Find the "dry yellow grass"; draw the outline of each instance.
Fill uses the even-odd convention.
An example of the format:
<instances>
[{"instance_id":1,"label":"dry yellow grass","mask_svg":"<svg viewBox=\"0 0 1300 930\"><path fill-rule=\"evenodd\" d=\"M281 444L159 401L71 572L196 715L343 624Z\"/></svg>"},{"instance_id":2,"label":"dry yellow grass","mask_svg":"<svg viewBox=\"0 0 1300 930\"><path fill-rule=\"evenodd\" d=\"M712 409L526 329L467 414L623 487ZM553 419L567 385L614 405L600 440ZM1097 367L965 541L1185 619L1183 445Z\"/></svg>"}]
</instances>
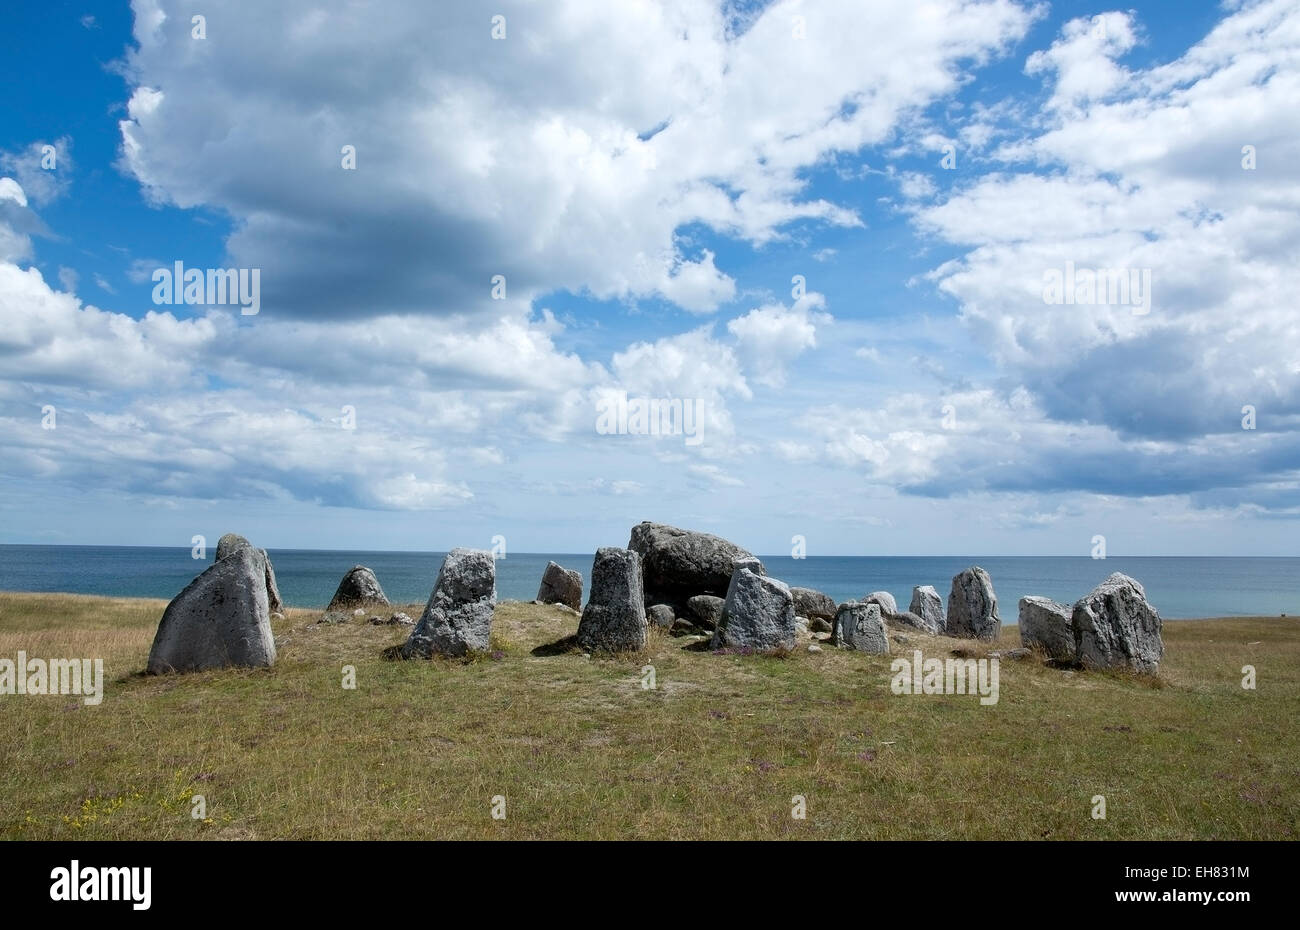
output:
<instances>
[{"instance_id":1,"label":"dry yellow grass","mask_svg":"<svg viewBox=\"0 0 1300 930\"><path fill-rule=\"evenodd\" d=\"M106 699L96 707L71 697L0 696L0 835L10 838L1019 838L1294 839L1300 836L1300 737L1293 726L1300 703L1300 632L1294 619L1248 618L1166 624L1167 656L1157 683L1122 674L1063 672L1034 661L1001 663L1000 702L987 708L970 696L896 696L889 691L889 659L833 650L779 657L711 655L656 631L643 654L615 659L534 650L573 634L578 618L559 609L509 602L497 607L493 654L470 661L388 662L380 652L404 638L404 629L361 624L313 625L317 612L292 610L274 627L281 651L276 667L155 678L140 674L164 602L60 595L0 594L0 656L104 657ZM967 642L917 636L894 654L939 656ZM1240 687L1246 663L1258 669L1258 689ZM1091 798L1107 798L1107 820L1093 820ZM342 688L343 665L355 666L357 689ZM790 816L795 795L806 798L807 819ZM490 816L495 796L506 797L505 820ZM193 819L193 796L204 796L207 817ZM656 688L641 688L646 665L655 667ZM1002 648L1018 644L1015 627L1004 630Z\"/></svg>"}]
</instances>

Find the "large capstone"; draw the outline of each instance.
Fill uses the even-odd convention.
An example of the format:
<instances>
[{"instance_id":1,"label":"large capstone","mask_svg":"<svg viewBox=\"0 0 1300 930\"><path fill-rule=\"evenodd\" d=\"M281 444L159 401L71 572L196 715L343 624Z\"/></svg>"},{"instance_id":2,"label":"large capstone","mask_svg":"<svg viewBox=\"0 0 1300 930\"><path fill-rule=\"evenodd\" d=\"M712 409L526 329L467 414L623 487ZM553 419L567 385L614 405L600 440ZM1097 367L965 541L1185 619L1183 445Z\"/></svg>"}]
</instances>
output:
<instances>
[{"instance_id":1,"label":"large capstone","mask_svg":"<svg viewBox=\"0 0 1300 930\"><path fill-rule=\"evenodd\" d=\"M543 573L536 600L544 604L562 604L576 611L581 610L582 588L582 575L575 570L566 569L553 561L549 561Z\"/></svg>"},{"instance_id":2,"label":"large capstone","mask_svg":"<svg viewBox=\"0 0 1300 930\"><path fill-rule=\"evenodd\" d=\"M225 557L214 562L170 602L163 615L149 654L147 669L152 674L193 671L214 668L271 666L276 658L266 586L266 560L263 551L249 545L229 549Z\"/></svg>"},{"instance_id":3,"label":"large capstone","mask_svg":"<svg viewBox=\"0 0 1300 930\"><path fill-rule=\"evenodd\" d=\"M1086 667L1111 668L1127 667L1143 673L1155 673L1163 656L1162 623L1160 615L1147 600L1142 585L1132 578L1121 573L1114 573L1073 606L1072 619L1076 659Z\"/></svg>"},{"instance_id":4,"label":"large capstone","mask_svg":"<svg viewBox=\"0 0 1300 930\"><path fill-rule=\"evenodd\" d=\"M758 573L748 557L739 559L730 580L721 617L712 640L712 648L723 647L764 651L795 648L796 626L792 595L788 586L782 582Z\"/></svg>"},{"instance_id":5,"label":"large capstone","mask_svg":"<svg viewBox=\"0 0 1300 930\"><path fill-rule=\"evenodd\" d=\"M434 655L463 656L469 653L486 651L489 647L493 614L495 606L495 563L491 551L457 548L449 552L442 563L435 586L420 618L400 652L404 658L428 658Z\"/></svg>"},{"instance_id":6,"label":"large capstone","mask_svg":"<svg viewBox=\"0 0 1300 930\"><path fill-rule=\"evenodd\" d=\"M1051 660L1064 663L1074 662L1075 656L1075 647L1071 607L1041 596L1026 596L1019 600L1018 623L1022 646L1029 648L1040 647Z\"/></svg>"},{"instance_id":7,"label":"large capstone","mask_svg":"<svg viewBox=\"0 0 1300 930\"><path fill-rule=\"evenodd\" d=\"M996 640L1000 634L1001 621L991 578L985 570L977 566L972 567L954 576L949 597L946 625L947 636L963 638L972 638L989 641Z\"/></svg>"},{"instance_id":8,"label":"large capstone","mask_svg":"<svg viewBox=\"0 0 1300 930\"><path fill-rule=\"evenodd\" d=\"M946 619L943 605L940 595L934 587L929 585L914 586L909 608L910 612L921 617L932 633L943 633L946 627Z\"/></svg>"},{"instance_id":9,"label":"large capstone","mask_svg":"<svg viewBox=\"0 0 1300 930\"><path fill-rule=\"evenodd\" d=\"M639 554L632 550L615 547L605 547L597 550L593 563L589 599L582 613L577 634L577 643L587 651L621 652L642 650L646 645L648 628L643 596L643 581Z\"/></svg>"},{"instance_id":10,"label":"large capstone","mask_svg":"<svg viewBox=\"0 0 1300 930\"><path fill-rule=\"evenodd\" d=\"M877 602L850 602L839 605L835 619L833 634L835 644L839 647L874 654L890 654L890 649L887 626L884 621L882 606Z\"/></svg>"},{"instance_id":11,"label":"large capstone","mask_svg":"<svg viewBox=\"0 0 1300 930\"><path fill-rule=\"evenodd\" d=\"M662 524L642 522L632 529L628 548L638 553L641 560L645 600L649 603L666 603L672 605L679 616L687 614L687 603L691 597L702 594L725 596L728 590L735 560L754 557L751 553L724 539L710 534L685 530Z\"/></svg>"},{"instance_id":12,"label":"large capstone","mask_svg":"<svg viewBox=\"0 0 1300 930\"><path fill-rule=\"evenodd\" d=\"M343 576L328 606L327 611L369 606L388 606L390 602L385 595L374 572L366 566L356 565Z\"/></svg>"}]
</instances>

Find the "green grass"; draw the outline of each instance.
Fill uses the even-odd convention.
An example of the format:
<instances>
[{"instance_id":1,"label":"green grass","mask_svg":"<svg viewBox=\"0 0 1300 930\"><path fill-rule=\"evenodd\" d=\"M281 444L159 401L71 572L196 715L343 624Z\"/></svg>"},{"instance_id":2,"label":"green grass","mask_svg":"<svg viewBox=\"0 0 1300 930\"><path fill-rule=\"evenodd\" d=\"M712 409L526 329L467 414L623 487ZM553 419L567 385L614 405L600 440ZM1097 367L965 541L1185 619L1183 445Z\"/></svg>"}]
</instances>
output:
<instances>
[{"instance_id":1,"label":"green grass","mask_svg":"<svg viewBox=\"0 0 1300 930\"><path fill-rule=\"evenodd\" d=\"M163 601L0 593L0 657L104 657L106 697L97 707L68 696L0 696L0 837L37 839L244 838L832 838L1300 839L1300 629L1294 619L1251 618L1166 623L1166 659L1156 682L1124 674L1063 672L1033 660L1001 663L1000 702L986 708L973 696L896 696L890 692L889 658L801 646L788 658L708 654L655 631L643 654L619 658L531 654L576 632L577 617L557 609L507 601L497 607L494 654L469 661L385 662L380 653L406 636L404 628L352 624L313 626L317 611L291 610L274 627L281 651L275 668L150 677L141 674ZM959 642L915 635L894 654L942 657ZM1241 689L1242 667L1258 668L1258 690ZM1107 819L1093 820L1091 798L1106 796ZM343 665L356 668L357 690L341 688ZM790 816L794 795L806 797L807 819ZM655 666L657 689L641 688L644 665ZM194 794L206 798L207 819L191 817ZM492 798L506 797L506 819L491 818ZM1009 626L1000 646L1018 645L1018 631Z\"/></svg>"}]
</instances>

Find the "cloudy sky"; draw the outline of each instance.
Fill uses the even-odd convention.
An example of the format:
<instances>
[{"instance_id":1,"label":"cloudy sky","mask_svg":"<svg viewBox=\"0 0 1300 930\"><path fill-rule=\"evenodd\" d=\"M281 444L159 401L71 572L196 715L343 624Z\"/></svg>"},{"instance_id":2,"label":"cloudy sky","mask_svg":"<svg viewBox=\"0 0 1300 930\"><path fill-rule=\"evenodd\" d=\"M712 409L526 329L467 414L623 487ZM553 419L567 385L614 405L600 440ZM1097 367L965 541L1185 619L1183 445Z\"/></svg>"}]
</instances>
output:
<instances>
[{"instance_id":1,"label":"cloudy sky","mask_svg":"<svg viewBox=\"0 0 1300 930\"><path fill-rule=\"evenodd\" d=\"M579 551L625 543L631 524L650 518L724 534L761 553L787 553L798 534L810 554L1088 554L1099 533L1112 554L1296 554L1300 533L1300 6L1294 0L1105 4L987 0L553 2L135 3L124 9L41 3L2 13L4 100L0 124L0 542L179 545L234 529L269 547L439 549L505 538L514 551ZM261 307L156 303L155 270L258 269ZM621 398L683 399L702 411L698 440L598 431L601 404ZM1116 269L1143 291L1050 302L1046 283L1067 270Z\"/></svg>"}]
</instances>

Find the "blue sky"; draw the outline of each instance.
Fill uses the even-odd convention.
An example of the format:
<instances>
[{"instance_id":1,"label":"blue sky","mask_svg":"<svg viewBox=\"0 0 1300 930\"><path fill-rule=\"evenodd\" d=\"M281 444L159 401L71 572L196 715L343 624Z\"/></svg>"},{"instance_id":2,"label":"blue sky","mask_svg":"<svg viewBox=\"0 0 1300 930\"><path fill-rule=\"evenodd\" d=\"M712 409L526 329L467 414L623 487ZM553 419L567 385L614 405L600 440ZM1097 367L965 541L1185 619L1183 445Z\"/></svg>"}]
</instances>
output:
<instances>
[{"instance_id":1,"label":"blue sky","mask_svg":"<svg viewBox=\"0 0 1300 930\"><path fill-rule=\"evenodd\" d=\"M786 553L797 535L817 554L1088 554L1100 534L1113 554L1297 554L1300 346L1293 301L1300 286L1300 10L1285 2L1093 4L977 0L817 3L499 4L507 32L497 40L481 4L240 4L208 4L199 38L188 6L144 0L128 6L29 4L4 12L0 125L0 541L175 545L235 529L270 547L441 549L504 537L515 551L581 551L625 541L631 524L649 518L721 533L759 552ZM259 270L262 307L155 304L152 273L179 260L188 268ZM600 405L620 397L695 402L704 413L700 438L599 433ZM1150 276L1151 304L1043 301L1044 275L1067 266Z\"/></svg>"}]
</instances>

